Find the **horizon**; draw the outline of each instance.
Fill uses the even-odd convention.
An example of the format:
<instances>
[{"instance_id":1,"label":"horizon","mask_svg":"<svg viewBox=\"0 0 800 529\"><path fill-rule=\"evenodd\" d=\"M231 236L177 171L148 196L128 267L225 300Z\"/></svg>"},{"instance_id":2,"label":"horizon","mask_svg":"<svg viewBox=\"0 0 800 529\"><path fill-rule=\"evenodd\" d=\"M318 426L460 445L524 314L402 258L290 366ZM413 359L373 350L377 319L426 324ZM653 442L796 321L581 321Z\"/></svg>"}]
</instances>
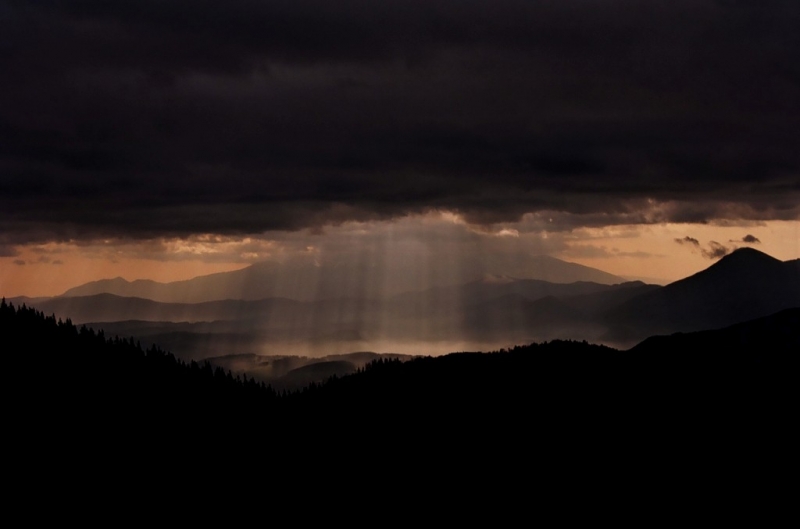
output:
<instances>
[{"instance_id":1,"label":"horizon","mask_svg":"<svg viewBox=\"0 0 800 529\"><path fill-rule=\"evenodd\" d=\"M395 292L364 288L365 282L353 285L350 275L321 274L315 287L295 296L281 283L273 266L254 266L245 275L220 273L185 283L135 283L113 280L106 285L85 284L83 293L73 292L68 297L38 298L33 306L77 323L106 331L108 335L134 336L150 344L168 348L186 360L215 359L249 356L293 356L316 359L360 351L417 356L435 356L463 351L495 351L519 345L556 340L585 341L624 350L660 332L685 331L719 328L771 312L800 304L797 268L760 250L745 246L731 251L703 269L709 273L686 276L695 288L690 291L643 283L632 284L594 269L547 258L538 262L551 266L549 273L559 275L534 281L485 279L463 283L453 282L422 291L411 289ZM259 370L259 361L240 363L240 370ZM729 283L726 294L719 291L720 279ZM717 268L713 265L730 258L732 265ZM738 252L759 258L732 259ZM759 286L747 288L731 288L744 282Z\"/></svg>"},{"instance_id":2,"label":"horizon","mask_svg":"<svg viewBox=\"0 0 800 529\"><path fill-rule=\"evenodd\" d=\"M0 258L0 295L7 297L52 297L89 282L120 277L129 282L144 280L166 283L243 269L255 264L272 265L278 273L297 281L315 281L326 266L365 271L365 260L376 277L398 267L391 263L403 257L408 261L403 265L414 278L405 278L406 290L422 290L442 284L464 283L488 275L525 279L536 276L536 270L525 267L538 256L547 256L588 267L631 281L636 280L654 284L667 284L703 270L735 249L751 247L783 261L800 258L800 222L785 221L739 226L677 225L619 226L552 234L519 230L520 224L507 223L490 229L472 226L452 214L435 213L373 223L349 222L310 235L307 231L287 232L274 239L203 237L170 241L125 241L120 245L106 242L54 243L19 245L13 255ZM453 278L430 264L408 258L409 247L427 262L446 262L454 265ZM549 246L560 250L544 253ZM242 252L242 247L261 251ZM454 264L469 258L469 264ZM382 291L392 287L381 284Z\"/></svg>"}]
</instances>

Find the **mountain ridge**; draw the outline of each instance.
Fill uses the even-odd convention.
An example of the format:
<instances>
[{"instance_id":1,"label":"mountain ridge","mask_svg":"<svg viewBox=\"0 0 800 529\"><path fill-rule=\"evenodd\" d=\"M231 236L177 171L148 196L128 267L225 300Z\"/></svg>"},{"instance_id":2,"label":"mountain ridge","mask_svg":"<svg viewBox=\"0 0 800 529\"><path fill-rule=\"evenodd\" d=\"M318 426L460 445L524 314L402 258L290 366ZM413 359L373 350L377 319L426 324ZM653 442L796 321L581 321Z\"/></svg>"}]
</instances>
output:
<instances>
[{"instance_id":1,"label":"mountain ridge","mask_svg":"<svg viewBox=\"0 0 800 529\"><path fill-rule=\"evenodd\" d=\"M755 249L743 248L731 253L702 271L631 299L608 311L604 319L612 328L611 333L620 336L629 335L629 339L641 339L649 335L667 332L688 332L724 326L768 315L784 309L800 306L800 260L781 261Z\"/></svg>"},{"instance_id":2,"label":"mountain ridge","mask_svg":"<svg viewBox=\"0 0 800 529\"><path fill-rule=\"evenodd\" d=\"M800 306L800 260L782 261L754 249L741 249L700 271L663 287L628 281L609 286L592 282L552 283L548 281L494 276L454 286L440 286L378 299L347 297L302 301L279 297L246 300L233 299L188 303L165 303L139 297L121 297L111 294L40 299L30 303L49 313L58 313L73 320L145 336L152 343L164 343L189 360L200 350L205 357L234 353L309 354L315 357L348 350L419 351L433 344L440 355L448 343L482 348L561 338L585 340L621 348L629 347L649 336L718 328L770 314L782 309Z\"/></svg>"},{"instance_id":3,"label":"mountain ridge","mask_svg":"<svg viewBox=\"0 0 800 529\"><path fill-rule=\"evenodd\" d=\"M285 282L285 273L276 262L260 262L241 269L228 272L219 272L179 281L164 283L143 279L128 281L122 278L103 279L82 284L67 290L58 297L73 297L104 293L138 297L169 303L195 303L228 299L241 299L252 300L277 297L282 297L304 301L332 298L336 299L352 295L352 270L337 268L315 270L311 277L318 277L315 284ZM532 256L527 258L525 270L527 277L518 277L519 274L508 274L500 270L481 269L481 264L474 264L473 277L480 278L487 275L512 277L518 280L538 280L561 284L583 281L605 284L623 283L625 279L597 269L547 256ZM405 283L397 287L397 291L388 293L389 297L425 288L407 278ZM432 288L458 285L458 281L452 281L452 274L443 274L450 281L439 285L428 285Z\"/></svg>"}]
</instances>

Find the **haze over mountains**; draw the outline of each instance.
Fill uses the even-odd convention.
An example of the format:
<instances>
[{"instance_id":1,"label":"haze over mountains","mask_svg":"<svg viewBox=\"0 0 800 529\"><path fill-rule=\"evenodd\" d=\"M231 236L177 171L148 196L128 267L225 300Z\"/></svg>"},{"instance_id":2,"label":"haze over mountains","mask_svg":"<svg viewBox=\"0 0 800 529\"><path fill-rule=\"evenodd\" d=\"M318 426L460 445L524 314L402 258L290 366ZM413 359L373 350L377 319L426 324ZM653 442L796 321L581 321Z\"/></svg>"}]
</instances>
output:
<instances>
[{"instance_id":1,"label":"haze over mountains","mask_svg":"<svg viewBox=\"0 0 800 529\"><path fill-rule=\"evenodd\" d=\"M211 359L220 365L271 381L289 372L275 369L276 361L293 356L307 359L294 361L292 369L328 362L310 369L322 373L347 373L366 364L366 357L342 357L354 351L374 351L393 355L442 354L462 350L492 350L519 344L559 339L581 340L628 349L651 335L717 329L800 306L800 260L782 262L754 249L740 249L695 275L662 287L638 282L601 283L587 278L610 280L613 276L584 267L564 266L564 273L558 272L555 259L539 260L549 264L548 276L581 281L561 282L492 276L471 282L374 297L330 290L332 297L308 300L273 297L253 299L259 292L274 291L273 284L256 287L265 270L256 266L240 271L197 278L187 282L165 284L111 280L89 283L56 298L29 300L18 298L10 301L33 304L37 309L105 330L110 335L135 336L144 343L163 346L185 360ZM201 285L210 285L213 294L192 293L195 298L229 295L244 285L250 285L244 298L190 303L162 302L147 297L184 298ZM131 293L138 286L143 287L140 296L121 296L119 292Z\"/></svg>"},{"instance_id":2,"label":"haze over mountains","mask_svg":"<svg viewBox=\"0 0 800 529\"><path fill-rule=\"evenodd\" d=\"M556 283L569 283L579 281L589 281L602 284L612 284L624 282L623 278L589 267L546 256L532 256L519 263L490 263L486 260L466 258L459 262L457 275L451 262L431 262L426 265L433 270L426 271L424 284L405 262L386 262L380 274L387 279L373 288L363 283L371 278L367 264L362 270L340 264L317 267L311 264L288 271L275 262L257 263L241 270L207 275L188 280L169 283L160 283L148 280L127 281L121 278L98 280L68 290L62 295L67 297L82 296L104 293L145 298L168 303L192 303L229 299L254 300L277 297L283 297L304 301L312 301L329 298L351 297L356 293L370 297L381 295L393 295L428 287L457 285L462 277L469 281L485 277L501 279L507 277L534 279Z\"/></svg>"},{"instance_id":3,"label":"haze over mountains","mask_svg":"<svg viewBox=\"0 0 800 529\"><path fill-rule=\"evenodd\" d=\"M46 312L61 314L77 323L88 323L111 332L145 337L187 359L236 354L258 354L322 356L365 350L418 354L442 354L455 350L502 347L534 340L573 336L583 339L598 338L604 329L591 320L592 310L558 306L572 296L590 295L589 300L628 298L635 288L650 288L591 268L540 255L515 271L526 272L526 280L488 272L473 261L474 281L451 285L457 274L429 288L407 290L412 278L391 279L390 289L353 289L341 270L324 268L317 271L316 294L303 282L282 281L273 264L257 264L246 269L167 284L150 281L101 280L77 287L56 298L34 300L37 307ZM275 291L298 294L293 298L262 295ZM164 299L215 299L201 302L168 302ZM491 272L510 271L502 268L491 268Z\"/></svg>"}]
</instances>

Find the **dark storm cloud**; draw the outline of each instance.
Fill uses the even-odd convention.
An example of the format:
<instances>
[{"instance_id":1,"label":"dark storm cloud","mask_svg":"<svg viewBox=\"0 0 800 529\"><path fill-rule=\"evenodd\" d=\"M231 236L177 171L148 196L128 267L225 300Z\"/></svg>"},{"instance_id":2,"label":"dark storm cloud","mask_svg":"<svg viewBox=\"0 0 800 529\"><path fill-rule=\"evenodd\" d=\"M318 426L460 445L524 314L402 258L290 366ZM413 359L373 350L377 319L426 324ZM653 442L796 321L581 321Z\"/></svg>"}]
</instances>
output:
<instances>
[{"instance_id":1,"label":"dark storm cloud","mask_svg":"<svg viewBox=\"0 0 800 529\"><path fill-rule=\"evenodd\" d=\"M709 241L709 248L706 250L702 250L701 252L704 257L711 259L717 259L729 254L733 250L715 241Z\"/></svg>"},{"instance_id":2,"label":"dark storm cloud","mask_svg":"<svg viewBox=\"0 0 800 529\"><path fill-rule=\"evenodd\" d=\"M687 236L681 239L677 238L674 240L679 244L688 244L695 247L699 248L700 244L698 240L694 238Z\"/></svg>"},{"instance_id":3,"label":"dark storm cloud","mask_svg":"<svg viewBox=\"0 0 800 529\"><path fill-rule=\"evenodd\" d=\"M800 155L796 135L800 117L800 7L796 1L717 1L635 2L631 0L533 1L312 0L228 1L49 2L0 0L0 229L20 241L113 236L146 237L204 232L239 233L318 226L350 219L383 219L436 208L457 211L476 223L515 221L525 212L554 211L577 215L571 222L703 222L719 218L797 219L800 214Z\"/></svg>"},{"instance_id":4,"label":"dark storm cloud","mask_svg":"<svg viewBox=\"0 0 800 529\"><path fill-rule=\"evenodd\" d=\"M758 238L750 234L748 234L741 239L741 241L729 241L732 242L742 242L748 244L760 244L761 242Z\"/></svg>"},{"instance_id":5,"label":"dark storm cloud","mask_svg":"<svg viewBox=\"0 0 800 529\"><path fill-rule=\"evenodd\" d=\"M728 254L736 248L729 248L715 241L710 241L708 244L708 248L703 248L699 240L692 237L686 236L687 237L674 239L676 243L689 246L695 250L699 250L700 254L707 259L718 259Z\"/></svg>"}]
</instances>

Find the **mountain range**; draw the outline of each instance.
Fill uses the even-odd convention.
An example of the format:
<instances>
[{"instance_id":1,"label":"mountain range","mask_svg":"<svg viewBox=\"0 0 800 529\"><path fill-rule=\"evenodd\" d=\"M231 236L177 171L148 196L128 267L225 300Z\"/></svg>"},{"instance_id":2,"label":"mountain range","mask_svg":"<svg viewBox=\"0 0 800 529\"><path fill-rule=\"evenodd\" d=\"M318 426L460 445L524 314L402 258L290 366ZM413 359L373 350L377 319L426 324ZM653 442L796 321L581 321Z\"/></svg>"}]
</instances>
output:
<instances>
[{"instance_id":1,"label":"mountain range","mask_svg":"<svg viewBox=\"0 0 800 529\"><path fill-rule=\"evenodd\" d=\"M372 298L339 293L323 299L305 300L274 297L251 299L265 289L249 288L247 298L196 302L164 302L148 296L176 299L204 285L216 285L215 294L193 295L199 298L233 293L230 289L254 281L262 270L257 267L175 283L131 282L112 280L89 283L55 298L14 298L9 301L35 306L39 310L104 330L108 335L135 336L146 345L159 344L185 360L211 359L215 364L273 382L291 371L274 367L294 356L292 368L321 373L347 373L364 366L368 357L346 357L351 351L381 351L394 357L411 354L442 354L453 351L498 349L515 344L560 339L585 340L625 349L651 336L722 328L800 306L800 260L783 262L756 250L747 248L735 251L699 273L664 286L625 281L610 284L585 280L561 283L551 281L490 276L459 285L446 285ZM583 271L591 278L599 275L581 268L567 267L566 278ZM137 289L138 296L121 296L119 292L130 293Z\"/></svg>"},{"instance_id":2,"label":"mountain range","mask_svg":"<svg viewBox=\"0 0 800 529\"><path fill-rule=\"evenodd\" d=\"M296 281L275 262L261 262L236 271L216 273L182 281L163 283L147 280L128 281L120 277L90 282L67 290L61 297L87 296L104 293L127 297L140 297L167 303L194 303L229 299L252 300L281 297L305 301L349 297L360 288L353 288L354 271L349 267L335 264L321 268L303 271L303 276L316 278L313 282ZM570 283L580 281L608 284L624 282L622 278L591 267L564 261L549 256L541 255L524 258L524 266L496 265L491 267L479 260L459 262L461 276L488 280L531 279L557 283ZM393 277L389 296L420 289L419 278L404 272L399 263L387 263L386 275ZM440 267L440 271L429 273L428 277L440 277L439 283L427 287L458 286L451 271L447 270L448 263L430 263L431 267Z\"/></svg>"}]
</instances>

